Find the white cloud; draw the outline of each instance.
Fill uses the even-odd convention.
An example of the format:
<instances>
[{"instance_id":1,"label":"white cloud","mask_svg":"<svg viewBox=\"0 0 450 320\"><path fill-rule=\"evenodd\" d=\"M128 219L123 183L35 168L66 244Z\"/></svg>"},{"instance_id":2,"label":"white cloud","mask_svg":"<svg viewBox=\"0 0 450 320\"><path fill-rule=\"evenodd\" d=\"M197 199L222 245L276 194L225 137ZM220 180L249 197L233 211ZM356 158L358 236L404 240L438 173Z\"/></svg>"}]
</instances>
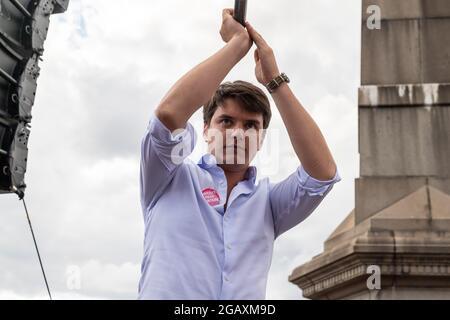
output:
<instances>
[{"instance_id":1,"label":"white cloud","mask_svg":"<svg viewBox=\"0 0 450 320\"><path fill-rule=\"evenodd\" d=\"M48 292L44 292L33 295L20 295L12 291L4 290L0 290L0 300L49 300ZM52 292L52 300L106 300L109 299L105 297L87 296L83 295L73 292Z\"/></svg>"},{"instance_id":2,"label":"white cloud","mask_svg":"<svg viewBox=\"0 0 450 320\"><path fill-rule=\"evenodd\" d=\"M70 286L70 280L68 276L77 276L78 274L71 274L66 272L66 283L69 289L79 290L81 294L114 298L119 299L124 298L133 299L137 294L138 275L140 271L140 265L128 262L121 265L109 264L103 264L96 260L90 260L79 267L79 277L80 277L79 286Z\"/></svg>"}]
</instances>

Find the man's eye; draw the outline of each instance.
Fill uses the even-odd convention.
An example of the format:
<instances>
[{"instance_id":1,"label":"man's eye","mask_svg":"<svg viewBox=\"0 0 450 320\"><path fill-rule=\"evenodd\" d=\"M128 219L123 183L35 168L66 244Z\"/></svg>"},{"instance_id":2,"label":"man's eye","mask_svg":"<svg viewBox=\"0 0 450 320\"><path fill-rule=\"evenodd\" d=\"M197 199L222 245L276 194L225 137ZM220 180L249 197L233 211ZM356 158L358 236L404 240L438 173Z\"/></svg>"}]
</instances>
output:
<instances>
[{"instance_id":1,"label":"man's eye","mask_svg":"<svg viewBox=\"0 0 450 320\"><path fill-rule=\"evenodd\" d=\"M250 123L246 125L247 130L248 129L252 129L250 128L256 129L256 125L254 123Z\"/></svg>"},{"instance_id":2,"label":"man's eye","mask_svg":"<svg viewBox=\"0 0 450 320\"><path fill-rule=\"evenodd\" d=\"M223 119L221 122L221 123L226 125L231 124L231 121L228 119Z\"/></svg>"}]
</instances>

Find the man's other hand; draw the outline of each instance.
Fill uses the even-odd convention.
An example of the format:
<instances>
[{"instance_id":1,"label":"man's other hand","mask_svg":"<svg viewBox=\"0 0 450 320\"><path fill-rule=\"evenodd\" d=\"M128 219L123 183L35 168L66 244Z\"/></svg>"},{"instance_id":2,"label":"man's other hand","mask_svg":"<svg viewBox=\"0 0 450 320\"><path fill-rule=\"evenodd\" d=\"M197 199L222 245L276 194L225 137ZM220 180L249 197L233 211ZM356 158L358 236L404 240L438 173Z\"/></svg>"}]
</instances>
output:
<instances>
[{"instance_id":1,"label":"man's other hand","mask_svg":"<svg viewBox=\"0 0 450 320\"><path fill-rule=\"evenodd\" d=\"M246 27L250 36L255 43L257 47L254 53L255 65L255 74L258 82L266 86L271 80L280 75L280 72L276 60L274 52L264 39L250 24L251 23L246 22Z\"/></svg>"}]
</instances>

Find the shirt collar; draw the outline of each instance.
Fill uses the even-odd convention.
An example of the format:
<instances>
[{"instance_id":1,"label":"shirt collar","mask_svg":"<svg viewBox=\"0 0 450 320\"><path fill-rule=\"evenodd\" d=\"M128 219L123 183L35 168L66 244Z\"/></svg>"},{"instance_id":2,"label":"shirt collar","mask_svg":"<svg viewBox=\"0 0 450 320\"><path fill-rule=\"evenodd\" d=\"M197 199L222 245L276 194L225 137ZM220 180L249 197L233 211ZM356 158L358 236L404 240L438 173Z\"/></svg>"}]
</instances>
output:
<instances>
[{"instance_id":1,"label":"shirt collar","mask_svg":"<svg viewBox=\"0 0 450 320\"><path fill-rule=\"evenodd\" d=\"M215 156L209 153L206 153L206 154L202 156L198 162L198 165L202 168L206 170L217 167L220 168L217 164L217 160ZM257 168L254 166L249 166L245 175L245 179L255 184L257 173Z\"/></svg>"}]
</instances>

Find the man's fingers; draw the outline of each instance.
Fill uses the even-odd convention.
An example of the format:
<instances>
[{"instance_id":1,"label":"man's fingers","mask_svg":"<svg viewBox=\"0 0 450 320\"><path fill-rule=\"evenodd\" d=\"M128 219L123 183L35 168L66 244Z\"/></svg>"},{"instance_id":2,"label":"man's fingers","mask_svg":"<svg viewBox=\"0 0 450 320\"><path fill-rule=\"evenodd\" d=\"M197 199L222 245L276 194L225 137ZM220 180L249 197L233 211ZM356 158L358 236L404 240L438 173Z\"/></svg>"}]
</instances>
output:
<instances>
[{"instance_id":1,"label":"man's fingers","mask_svg":"<svg viewBox=\"0 0 450 320\"><path fill-rule=\"evenodd\" d=\"M264 48L269 46L267 44L261 35L257 32L249 22L246 22L246 26L249 33L251 37L259 49L260 48Z\"/></svg>"},{"instance_id":2,"label":"man's fingers","mask_svg":"<svg viewBox=\"0 0 450 320\"><path fill-rule=\"evenodd\" d=\"M233 16L234 12L234 9L230 8L225 8L222 13L223 20L224 20L229 16Z\"/></svg>"}]
</instances>

